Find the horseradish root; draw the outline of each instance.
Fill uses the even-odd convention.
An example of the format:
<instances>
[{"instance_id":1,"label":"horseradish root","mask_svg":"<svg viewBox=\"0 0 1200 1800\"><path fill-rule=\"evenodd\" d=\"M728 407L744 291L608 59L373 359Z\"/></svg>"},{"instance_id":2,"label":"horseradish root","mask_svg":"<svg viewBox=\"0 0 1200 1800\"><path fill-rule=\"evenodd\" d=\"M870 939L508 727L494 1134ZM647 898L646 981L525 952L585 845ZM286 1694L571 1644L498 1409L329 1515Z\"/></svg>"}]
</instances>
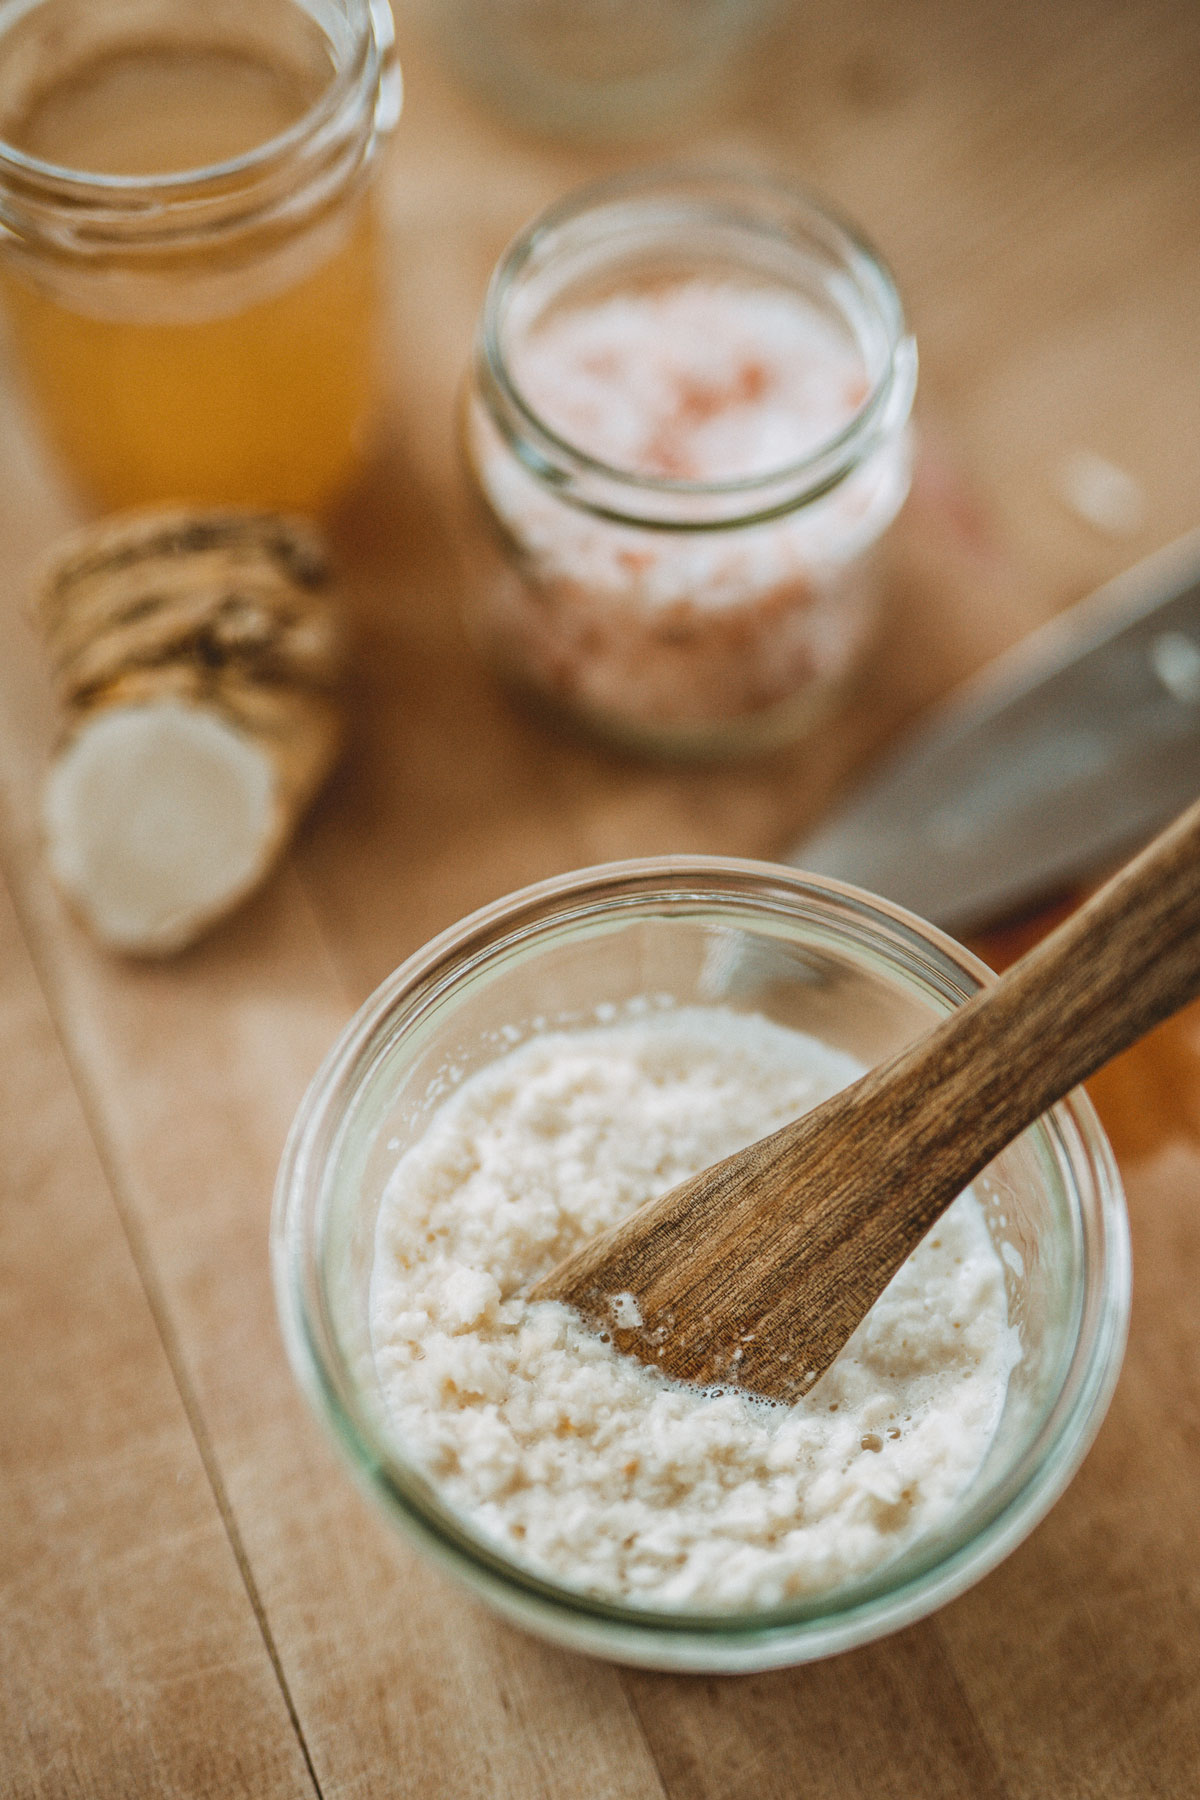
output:
<instances>
[{"instance_id":1,"label":"horseradish root","mask_svg":"<svg viewBox=\"0 0 1200 1800\"><path fill-rule=\"evenodd\" d=\"M338 666L338 635L324 547L309 526L264 513L153 509L122 515L72 537L52 558L36 596L66 723L44 787L43 820L52 872L69 900L101 942L124 952L158 955L182 948L244 898L264 877L332 762L340 732L333 692Z\"/></svg>"}]
</instances>

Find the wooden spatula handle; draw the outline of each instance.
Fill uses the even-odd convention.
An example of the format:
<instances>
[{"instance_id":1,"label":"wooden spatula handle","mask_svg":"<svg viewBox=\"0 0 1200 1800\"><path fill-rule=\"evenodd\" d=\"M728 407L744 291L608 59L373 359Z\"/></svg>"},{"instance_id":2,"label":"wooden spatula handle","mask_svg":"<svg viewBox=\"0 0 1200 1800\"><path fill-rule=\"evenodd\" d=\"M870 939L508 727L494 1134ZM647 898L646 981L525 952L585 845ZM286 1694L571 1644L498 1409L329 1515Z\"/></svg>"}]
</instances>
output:
<instances>
[{"instance_id":1,"label":"wooden spatula handle","mask_svg":"<svg viewBox=\"0 0 1200 1800\"><path fill-rule=\"evenodd\" d=\"M534 1297L560 1299L603 1321L608 1298L627 1291L637 1299L642 1327L608 1325L613 1341L680 1378L711 1384L733 1378L753 1392L784 1400L798 1398L832 1361L901 1264L957 1195L1020 1132L1097 1068L1200 992L1200 803L1196 804L1039 947L914 1045L804 1116L671 1190L568 1258L533 1289Z\"/></svg>"},{"instance_id":2,"label":"wooden spatula handle","mask_svg":"<svg viewBox=\"0 0 1200 1800\"><path fill-rule=\"evenodd\" d=\"M994 988L984 990L909 1054L914 1074L922 1068L927 1089L938 1088L942 1105L969 1119L980 1157L989 1158L1058 1099L1200 992L1200 802L1196 803L1051 936L1022 959ZM889 1064L889 1074L898 1075L905 1059Z\"/></svg>"},{"instance_id":3,"label":"wooden spatula handle","mask_svg":"<svg viewBox=\"0 0 1200 1800\"><path fill-rule=\"evenodd\" d=\"M771 1268L756 1269L765 1356L777 1313L781 1343L788 1318L788 1288L802 1276L821 1297L826 1341L810 1340L808 1361L823 1368L886 1282L954 1198L1008 1143L1078 1083L1200 992L1200 802L993 986L982 990L925 1037L820 1108L727 1162L728 1179L704 1178L712 1196L706 1203L714 1281L771 1238Z\"/></svg>"}]
</instances>

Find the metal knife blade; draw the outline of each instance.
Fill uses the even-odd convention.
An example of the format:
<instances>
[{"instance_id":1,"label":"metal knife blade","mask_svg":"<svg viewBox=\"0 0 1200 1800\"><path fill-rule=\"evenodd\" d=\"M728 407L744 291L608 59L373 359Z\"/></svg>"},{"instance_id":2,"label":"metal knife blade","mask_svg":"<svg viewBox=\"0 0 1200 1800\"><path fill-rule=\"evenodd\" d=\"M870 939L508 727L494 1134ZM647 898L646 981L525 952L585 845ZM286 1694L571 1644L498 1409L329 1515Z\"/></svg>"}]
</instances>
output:
<instances>
[{"instance_id":1,"label":"metal knife blade","mask_svg":"<svg viewBox=\"0 0 1200 1800\"><path fill-rule=\"evenodd\" d=\"M1003 654L934 709L833 816L786 859L810 872L843 879L883 895L954 933L997 920L1052 894L1133 849L1200 793L1200 536L1199 529L1146 559Z\"/></svg>"}]
</instances>

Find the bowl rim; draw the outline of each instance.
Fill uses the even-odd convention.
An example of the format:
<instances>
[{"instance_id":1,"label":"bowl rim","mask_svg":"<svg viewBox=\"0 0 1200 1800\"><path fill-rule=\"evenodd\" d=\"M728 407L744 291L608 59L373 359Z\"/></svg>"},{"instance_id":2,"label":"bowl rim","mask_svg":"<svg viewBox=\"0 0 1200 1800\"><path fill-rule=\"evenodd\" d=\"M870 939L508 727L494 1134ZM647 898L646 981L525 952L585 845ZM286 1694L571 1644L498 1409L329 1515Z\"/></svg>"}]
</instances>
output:
<instances>
[{"instance_id":1,"label":"bowl rim","mask_svg":"<svg viewBox=\"0 0 1200 1800\"><path fill-rule=\"evenodd\" d=\"M865 1643L923 1617L976 1582L1026 1537L1066 1488L1096 1435L1117 1381L1128 1323L1131 1279L1128 1222L1116 1163L1090 1101L1080 1088L1039 1120L1064 1179L1079 1244L1075 1323L1059 1386L1033 1438L1009 1470L955 1517L953 1530L916 1543L866 1576L802 1603L756 1612L662 1612L588 1595L520 1566L464 1524L396 1451L358 1392L352 1371L314 1305L309 1226L378 1061L413 1017L499 953L535 935L653 902L744 905L774 896L781 917L825 911L846 937L926 961L949 1002L996 977L976 955L899 906L845 883L770 862L717 856L660 856L593 865L525 887L475 910L416 950L365 1000L333 1045L301 1101L280 1165L271 1225L272 1265L283 1338L295 1375L359 1482L394 1523L455 1577L515 1622L570 1647L650 1667L708 1669L765 1668L809 1660Z\"/></svg>"}]
</instances>

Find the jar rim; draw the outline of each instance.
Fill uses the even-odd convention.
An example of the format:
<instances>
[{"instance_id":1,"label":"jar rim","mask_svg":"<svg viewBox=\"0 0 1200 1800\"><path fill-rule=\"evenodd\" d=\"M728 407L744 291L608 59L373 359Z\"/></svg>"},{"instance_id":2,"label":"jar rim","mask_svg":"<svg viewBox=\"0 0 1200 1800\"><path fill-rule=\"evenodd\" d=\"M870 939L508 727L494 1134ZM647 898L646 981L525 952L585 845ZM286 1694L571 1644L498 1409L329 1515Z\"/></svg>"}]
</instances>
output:
<instances>
[{"instance_id":1,"label":"jar rim","mask_svg":"<svg viewBox=\"0 0 1200 1800\"><path fill-rule=\"evenodd\" d=\"M704 518L705 526L765 521L823 497L848 477L877 443L907 422L916 386L917 354L894 277L884 258L862 231L815 191L762 172L689 165L658 165L583 184L539 213L508 243L489 280L477 333L475 358L478 384L494 422L515 455L562 496L605 518L687 529L693 523L678 511L695 502L739 502L736 518ZM692 480L629 469L593 454L545 422L509 368L502 339L507 310L522 279L539 258L552 253L555 239L590 217L597 222L640 205L646 213L669 200L688 208L697 223L716 221L742 230L747 237L801 245L805 236L836 255L885 336L887 358L846 424L802 455L762 471L716 480ZM651 502L645 510L630 505L631 495Z\"/></svg>"},{"instance_id":2,"label":"jar rim","mask_svg":"<svg viewBox=\"0 0 1200 1800\"><path fill-rule=\"evenodd\" d=\"M810 1601L753 1613L662 1613L586 1594L526 1569L488 1547L396 1460L363 1406L349 1362L322 1319L324 1269L313 1280L313 1206L345 1144L354 1107L379 1059L405 1025L402 1008L437 997L516 943L528 952L534 932L578 922L587 903L633 908L677 899L768 901L809 906L869 951L892 946L897 971L909 955L963 996L994 977L976 956L906 910L844 883L773 864L723 857L654 857L578 870L519 891L472 914L416 952L377 989L342 1033L301 1103L280 1168L272 1221L272 1258L280 1319L293 1370L356 1472L396 1524L419 1538L445 1567L518 1622L570 1646L658 1667L764 1668L834 1653L918 1619L971 1585L1021 1541L1062 1493L1099 1428L1119 1372L1128 1315L1130 1281L1128 1231L1120 1180L1100 1123L1081 1089L1046 1114L1053 1151L1068 1173L1073 1226L1081 1235L1075 1322L1060 1382L1035 1433L1002 1475L958 1515L943 1539ZM711 1661L718 1643L728 1661Z\"/></svg>"},{"instance_id":3,"label":"jar rim","mask_svg":"<svg viewBox=\"0 0 1200 1800\"><path fill-rule=\"evenodd\" d=\"M312 153L320 163L334 153L346 132L344 116L364 93L377 94L371 136L387 134L400 114L402 92L389 0L361 0L359 18L348 25L349 54L335 61L331 77L312 104L292 124L236 156L186 169L132 175L75 169L23 151L0 134L0 196L6 181L28 194L35 206L93 210L109 218L157 219L170 210L195 209L231 201L240 205L259 188L269 188L297 153ZM7 223L0 208L0 237Z\"/></svg>"}]
</instances>

